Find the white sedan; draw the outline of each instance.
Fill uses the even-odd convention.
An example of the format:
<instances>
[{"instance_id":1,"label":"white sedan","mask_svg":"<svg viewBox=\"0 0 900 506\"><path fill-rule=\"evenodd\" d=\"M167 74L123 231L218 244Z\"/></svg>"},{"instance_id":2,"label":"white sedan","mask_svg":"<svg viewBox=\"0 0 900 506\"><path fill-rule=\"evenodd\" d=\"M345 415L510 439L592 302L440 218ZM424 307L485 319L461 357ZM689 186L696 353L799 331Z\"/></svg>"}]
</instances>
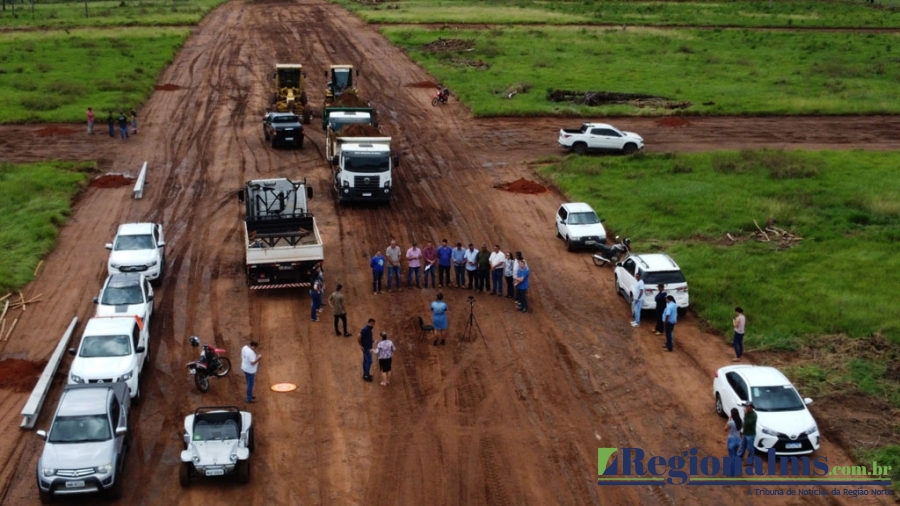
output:
<instances>
[{"instance_id":1,"label":"white sedan","mask_svg":"<svg viewBox=\"0 0 900 506\"><path fill-rule=\"evenodd\" d=\"M773 447L778 455L809 454L820 448L820 436L817 425L807 407L813 400L809 398L803 399L787 378L778 370L772 367L745 365L735 365L721 368L716 372L713 388L716 410L719 415L727 417L732 408L737 408L743 419L745 403L752 403L757 414L757 430L754 449L760 452L764 452Z\"/></svg>"},{"instance_id":2,"label":"white sedan","mask_svg":"<svg viewBox=\"0 0 900 506\"><path fill-rule=\"evenodd\" d=\"M165 244L162 225L153 223L135 223L120 225L113 243L106 244L106 249L111 250L108 262L108 274L132 272L140 272L149 280L153 281L161 279L164 268L164 252Z\"/></svg>"}]
</instances>

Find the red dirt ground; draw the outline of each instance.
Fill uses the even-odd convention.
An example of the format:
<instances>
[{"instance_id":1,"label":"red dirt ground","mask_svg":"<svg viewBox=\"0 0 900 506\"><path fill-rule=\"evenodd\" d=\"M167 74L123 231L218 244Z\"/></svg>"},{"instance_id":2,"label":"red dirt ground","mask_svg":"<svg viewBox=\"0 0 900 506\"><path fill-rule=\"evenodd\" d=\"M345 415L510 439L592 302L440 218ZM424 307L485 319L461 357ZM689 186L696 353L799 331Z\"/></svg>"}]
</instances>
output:
<instances>
[{"instance_id":1,"label":"red dirt ground","mask_svg":"<svg viewBox=\"0 0 900 506\"><path fill-rule=\"evenodd\" d=\"M17 393L29 392L33 389L47 362L34 362L20 359L10 358L0 361L0 383L3 389L7 389Z\"/></svg>"},{"instance_id":2,"label":"red dirt ground","mask_svg":"<svg viewBox=\"0 0 900 506\"><path fill-rule=\"evenodd\" d=\"M520 178L512 182L501 184L494 187L506 191L523 194L539 194L547 191L547 188L535 182L521 178Z\"/></svg>"},{"instance_id":3,"label":"red dirt ground","mask_svg":"<svg viewBox=\"0 0 900 506\"><path fill-rule=\"evenodd\" d=\"M135 184L135 180L122 174L105 174L90 181L89 186L96 188L117 188L125 186L133 185Z\"/></svg>"},{"instance_id":4,"label":"red dirt ground","mask_svg":"<svg viewBox=\"0 0 900 506\"><path fill-rule=\"evenodd\" d=\"M435 89L439 85L434 81L421 81L417 82L404 84L405 87L418 88L424 88Z\"/></svg>"},{"instance_id":5,"label":"red dirt ground","mask_svg":"<svg viewBox=\"0 0 900 506\"><path fill-rule=\"evenodd\" d=\"M39 129L34 132L36 136L42 137L46 137L60 135L69 135L79 133L79 130L78 130L57 125L49 125Z\"/></svg>"},{"instance_id":6,"label":"red dirt ground","mask_svg":"<svg viewBox=\"0 0 900 506\"><path fill-rule=\"evenodd\" d=\"M687 120L681 117L671 116L660 118L654 123L657 125L667 127L682 127L689 126L691 123Z\"/></svg>"}]
</instances>

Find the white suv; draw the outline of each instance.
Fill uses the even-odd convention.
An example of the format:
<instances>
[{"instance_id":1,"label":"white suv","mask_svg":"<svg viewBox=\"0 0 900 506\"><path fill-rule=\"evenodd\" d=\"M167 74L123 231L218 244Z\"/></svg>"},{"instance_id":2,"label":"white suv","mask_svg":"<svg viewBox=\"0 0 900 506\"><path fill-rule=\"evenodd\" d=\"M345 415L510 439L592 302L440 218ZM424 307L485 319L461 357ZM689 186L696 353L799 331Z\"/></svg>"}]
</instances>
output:
<instances>
[{"instance_id":1,"label":"white suv","mask_svg":"<svg viewBox=\"0 0 900 506\"><path fill-rule=\"evenodd\" d=\"M568 250L572 251L580 247L587 247L592 248L599 244L604 244L606 240L606 231L602 224L604 220L599 218L595 211L586 203L566 203L561 205L555 217L557 236L565 241Z\"/></svg>"},{"instance_id":2,"label":"white suv","mask_svg":"<svg viewBox=\"0 0 900 506\"><path fill-rule=\"evenodd\" d=\"M664 254L631 255L625 260L616 264L615 275L616 291L630 302L633 298L632 292L636 284L635 274L640 273L645 285L645 295L642 310L656 310L655 296L657 292L657 284L663 284L668 295L673 296L677 307L682 312L688 308L689 302L688 285L679 267L672 258Z\"/></svg>"},{"instance_id":3,"label":"white suv","mask_svg":"<svg viewBox=\"0 0 900 506\"><path fill-rule=\"evenodd\" d=\"M165 244L162 226L154 223L136 223L120 225L113 243L106 244L106 249L111 250L108 262L108 275L123 272L141 272L149 280L153 281L161 279L164 268L164 252Z\"/></svg>"},{"instance_id":4,"label":"white suv","mask_svg":"<svg viewBox=\"0 0 900 506\"><path fill-rule=\"evenodd\" d=\"M87 321L78 350L72 348L67 351L76 357L72 363L68 380L69 384L109 383L120 381L126 382L130 389L130 396L137 402L140 398L140 377L144 366L149 360L149 329L138 316L119 316L117 317L94 317Z\"/></svg>"},{"instance_id":5,"label":"white suv","mask_svg":"<svg viewBox=\"0 0 900 506\"><path fill-rule=\"evenodd\" d=\"M139 316L148 326L153 313L154 301L153 289L141 273L121 273L108 276L98 297L94 297L93 302L98 305L95 316Z\"/></svg>"}]
</instances>

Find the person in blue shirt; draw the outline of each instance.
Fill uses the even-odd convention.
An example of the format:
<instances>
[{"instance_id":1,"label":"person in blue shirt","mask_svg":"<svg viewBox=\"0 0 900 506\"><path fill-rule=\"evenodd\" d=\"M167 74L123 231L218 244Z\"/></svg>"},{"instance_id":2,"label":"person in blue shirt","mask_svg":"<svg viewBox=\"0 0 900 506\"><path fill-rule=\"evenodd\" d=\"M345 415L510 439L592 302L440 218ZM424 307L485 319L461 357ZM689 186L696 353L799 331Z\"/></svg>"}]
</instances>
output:
<instances>
[{"instance_id":1,"label":"person in blue shirt","mask_svg":"<svg viewBox=\"0 0 900 506\"><path fill-rule=\"evenodd\" d=\"M451 280L450 273L452 258L452 254L453 250L448 245L447 239L442 239L442 245L437 249L438 261L438 284L439 288L443 288L446 284L447 288L451 286Z\"/></svg>"},{"instance_id":2,"label":"person in blue shirt","mask_svg":"<svg viewBox=\"0 0 900 506\"><path fill-rule=\"evenodd\" d=\"M466 250L463 248L462 243L458 242L456 246L451 253L451 258L455 271L455 287L462 287L466 284L465 277L465 271L466 263L465 256Z\"/></svg>"},{"instance_id":3,"label":"person in blue shirt","mask_svg":"<svg viewBox=\"0 0 900 506\"><path fill-rule=\"evenodd\" d=\"M434 316L432 322L436 332L436 337L433 343L434 346L443 345L445 344L445 336L448 326L448 322L446 314L448 310L448 306L443 300L443 296L442 292L438 292L436 296L436 300L431 303L430 307Z\"/></svg>"},{"instance_id":4,"label":"person in blue shirt","mask_svg":"<svg viewBox=\"0 0 900 506\"><path fill-rule=\"evenodd\" d=\"M519 302L518 310L523 313L527 313L528 306L527 299L527 291L529 288L530 271L526 264L524 259L518 260L519 267L517 272L517 276L515 281L517 294L517 299Z\"/></svg>"},{"instance_id":5,"label":"person in blue shirt","mask_svg":"<svg viewBox=\"0 0 900 506\"><path fill-rule=\"evenodd\" d=\"M677 308L674 297L669 294L666 299L667 303L663 316L666 340L666 344L664 346L669 352L673 352L673 333L674 327L677 322Z\"/></svg>"},{"instance_id":6,"label":"person in blue shirt","mask_svg":"<svg viewBox=\"0 0 900 506\"><path fill-rule=\"evenodd\" d=\"M385 258L379 249L374 256L370 260L370 267L372 268L373 278L373 290L375 294L381 293L382 289L382 282L385 264Z\"/></svg>"}]
</instances>

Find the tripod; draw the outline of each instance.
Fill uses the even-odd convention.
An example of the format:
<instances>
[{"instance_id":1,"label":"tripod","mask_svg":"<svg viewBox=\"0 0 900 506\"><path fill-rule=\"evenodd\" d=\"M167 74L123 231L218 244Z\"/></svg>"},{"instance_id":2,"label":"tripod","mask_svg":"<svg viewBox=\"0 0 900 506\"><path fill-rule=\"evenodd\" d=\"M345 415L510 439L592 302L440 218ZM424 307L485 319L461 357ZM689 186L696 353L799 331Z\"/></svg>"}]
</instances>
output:
<instances>
[{"instance_id":1,"label":"tripod","mask_svg":"<svg viewBox=\"0 0 900 506\"><path fill-rule=\"evenodd\" d=\"M474 305L475 301L473 297L469 297L470 309L470 313L468 318L467 323L463 332L463 336L464 340L469 341L473 341L472 331L474 327L478 332L487 347L486 340L480 327L475 317L474 312Z\"/></svg>"}]
</instances>

